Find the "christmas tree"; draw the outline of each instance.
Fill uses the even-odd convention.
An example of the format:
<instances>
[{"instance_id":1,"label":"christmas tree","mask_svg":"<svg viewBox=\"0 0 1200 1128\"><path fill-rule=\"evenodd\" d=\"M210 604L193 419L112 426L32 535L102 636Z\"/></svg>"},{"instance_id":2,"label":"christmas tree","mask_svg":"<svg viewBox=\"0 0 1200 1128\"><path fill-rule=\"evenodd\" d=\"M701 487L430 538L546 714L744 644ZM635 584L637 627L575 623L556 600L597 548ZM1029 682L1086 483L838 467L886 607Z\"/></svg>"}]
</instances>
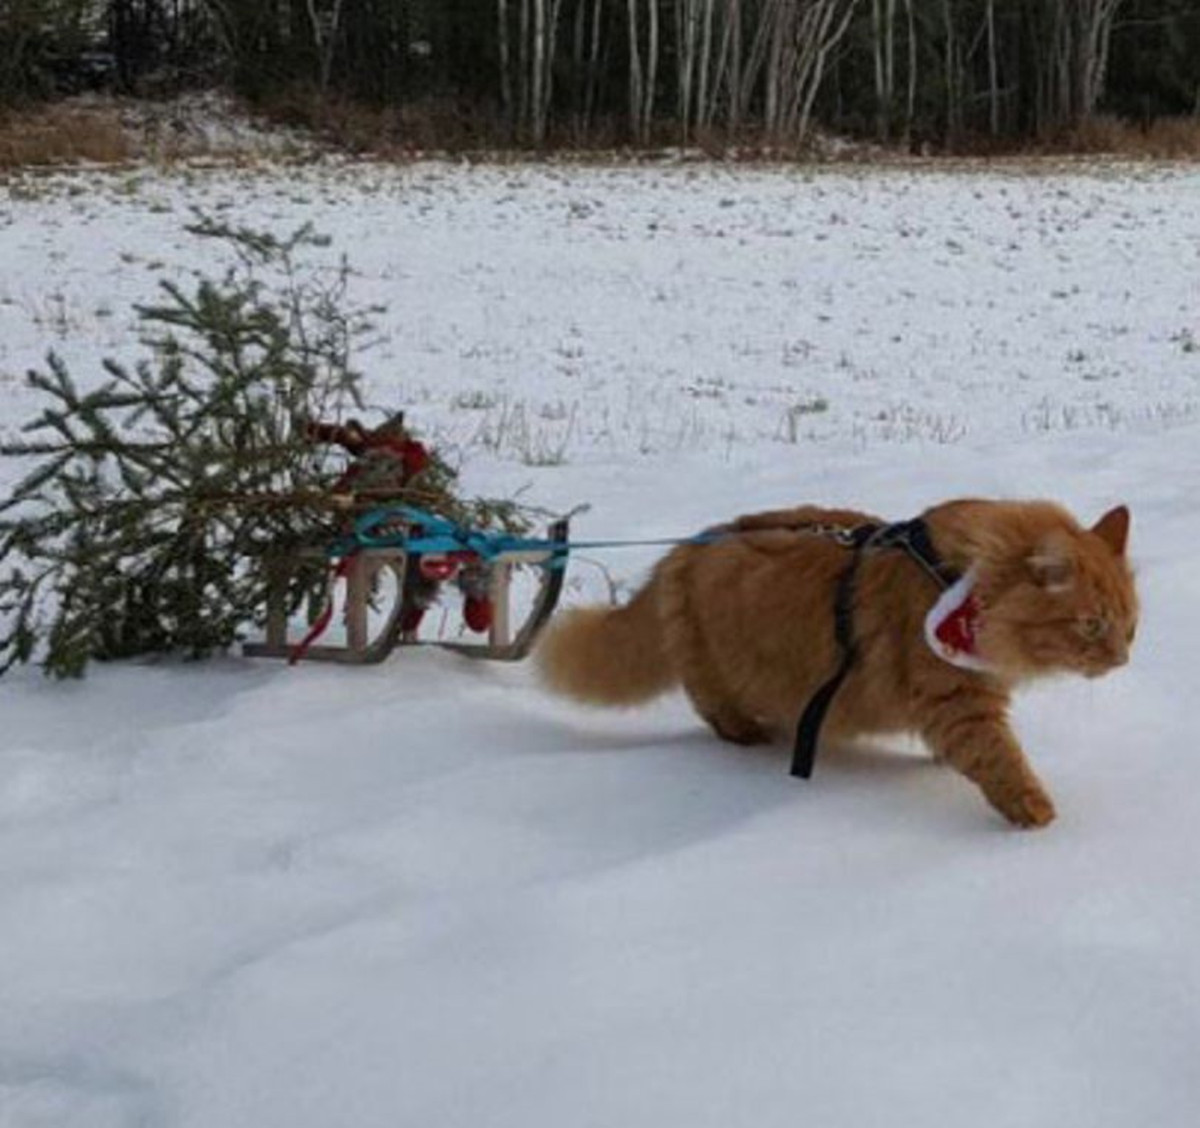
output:
<instances>
[{"instance_id":1,"label":"christmas tree","mask_svg":"<svg viewBox=\"0 0 1200 1128\"><path fill-rule=\"evenodd\" d=\"M522 523L512 503L460 500L453 469L433 453L413 468L361 451L350 475L345 449L313 442L316 421L332 420L335 432L351 410L362 409L361 376L352 366L353 351L370 329L370 311L347 306L348 267L325 273L308 264L305 253L328 243L306 227L285 238L202 220L188 229L198 237L219 240L232 252L232 265L217 279L201 277L192 291L164 281L160 304L136 309L149 355L131 367L106 359L102 383L81 391L62 359L51 354L46 371L29 372L28 382L47 402L17 442L0 445L0 454L33 463L0 507L0 671L35 660L54 676L79 676L90 662L168 651L200 658L232 645L250 623L261 622L273 574L269 559L336 540L349 512L389 500L419 504L468 524L519 528ZM290 611L318 593L326 578L318 559L293 571L287 595ZM384 428L392 436L406 434L398 416Z\"/></svg>"}]
</instances>

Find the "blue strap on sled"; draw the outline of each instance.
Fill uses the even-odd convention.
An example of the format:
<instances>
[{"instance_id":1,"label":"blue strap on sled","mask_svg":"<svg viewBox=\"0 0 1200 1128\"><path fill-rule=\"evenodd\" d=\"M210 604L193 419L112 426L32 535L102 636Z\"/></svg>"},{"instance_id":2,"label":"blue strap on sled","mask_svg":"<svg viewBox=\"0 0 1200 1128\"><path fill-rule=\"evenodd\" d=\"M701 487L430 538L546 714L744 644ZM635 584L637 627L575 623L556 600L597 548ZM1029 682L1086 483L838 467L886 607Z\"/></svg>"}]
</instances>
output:
<instances>
[{"instance_id":1,"label":"blue strap on sled","mask_svg":"<svg viewBox=\"0 0 1200 1128\"><path fill-rule=\"evenodd\" d=\"M398 548L415 555L471 552L485 560L492 560L507 553L520 552L548 553L546 567L563 568L570 550L641 546L668 546L709 543L726 534L720 531L704 532L688 538L565 542L545 538L527 537L501 532L472 530L441 516L413 506L397 504L372 510L357 519L351 532L335 543L329 550L330 557L342 557L367 548ZM420 530L415 536L408 532L409 526Z\"/></svg>"}]
</instances>

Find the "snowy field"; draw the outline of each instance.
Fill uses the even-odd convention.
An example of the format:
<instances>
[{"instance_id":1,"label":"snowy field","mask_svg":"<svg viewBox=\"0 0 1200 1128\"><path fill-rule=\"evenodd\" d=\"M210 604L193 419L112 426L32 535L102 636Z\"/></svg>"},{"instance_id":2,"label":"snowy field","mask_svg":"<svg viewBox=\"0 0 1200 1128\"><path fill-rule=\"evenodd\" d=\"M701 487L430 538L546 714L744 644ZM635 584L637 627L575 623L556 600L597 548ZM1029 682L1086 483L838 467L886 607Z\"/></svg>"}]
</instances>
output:
<instances>
[{"instance_id":1,"label":"snowy field","mask_svg":"<svg viewBox=\"0 0 1200 1128\"><path fill-rule=\"evenodd\" d=\"M130 304L153 296L156 279L221 268L214 249L181 232L193 208L283 232L310 220L351 258L356 298L385 305L386 342L362 357L375 404L395 406L462 462L468 487L560 509L590 501L575 530L586 538L681 535L739 512L802 501L854 504L899 518L953 495L1055 496L1089 521L1120 500L1129 503L1145 614L1132 665L1099 683L1058 682L1021 697L1015 721L1060 810L1045 832L1010 831L967 784L906 746L838 750L806 786L788 780L785 750L747 752L717 744L678 697L633 714L593 714L541 695L528 667L480 666L428 651L360 671L227 659L204 666L126 665L62 686L23 671L0 683L0 1125L4 1128L562 1128L1185 1127L1200 1116L1200 721L1196 715L1200 588L1200 170L1138 167L1053 172L671 168L553 169L437 165L48 176L11 182L0 202L0 425L12 427L33 410L19 377L53 347L87 380L103 355L136 356ZM572 565L568 600L592 600L637 583L655 551L635 548Z\"/></svg>"}]
</instances>

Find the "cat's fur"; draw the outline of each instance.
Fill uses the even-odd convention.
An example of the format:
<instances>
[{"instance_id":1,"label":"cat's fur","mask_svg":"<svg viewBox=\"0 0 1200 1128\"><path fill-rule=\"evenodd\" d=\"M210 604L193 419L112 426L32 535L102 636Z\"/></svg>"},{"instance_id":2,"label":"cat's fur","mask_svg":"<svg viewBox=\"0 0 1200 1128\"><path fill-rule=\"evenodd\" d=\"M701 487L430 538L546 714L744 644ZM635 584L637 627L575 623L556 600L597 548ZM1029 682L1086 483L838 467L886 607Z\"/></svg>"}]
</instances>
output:
<instances>
[{"instance_id":1,"label":"cat's fur","mask_svg":"<svg viewBox=\"0 0 1200 1128\"><path fill-rule=\"evenodd\" d=\"M937 551L947 564L961 571L975 569L982 616L977 649L990 668L985 674L958 668L937 657L924 640L923 620L940 592L929 576L901 550L865 552L858 576L853 622L859 657L826 718L825 739L905 730L922 736L933 752L976 783L997 810L1016 825L1041 827L1054 817L1054 806L1006 721L1011 689L1023 680L1064 670L1095 677L1127 662L1139 608L1126 552L1130 513L1120 506L1087 530L1055 503L965 500L938 505L923 514ZM551 627L538 651L540 667L550 689L601 706L636 704L681 683L700 714L724 740L750 744L792 732L803 706L838 666L832 607L837 579L849 562L848 549L802 528L813 523L853 526L879 520L862 512L805 507L739 518L716 542L676 547L659 563L647 585L623 608L577 608Z\"/></svg>"}]
</instances>

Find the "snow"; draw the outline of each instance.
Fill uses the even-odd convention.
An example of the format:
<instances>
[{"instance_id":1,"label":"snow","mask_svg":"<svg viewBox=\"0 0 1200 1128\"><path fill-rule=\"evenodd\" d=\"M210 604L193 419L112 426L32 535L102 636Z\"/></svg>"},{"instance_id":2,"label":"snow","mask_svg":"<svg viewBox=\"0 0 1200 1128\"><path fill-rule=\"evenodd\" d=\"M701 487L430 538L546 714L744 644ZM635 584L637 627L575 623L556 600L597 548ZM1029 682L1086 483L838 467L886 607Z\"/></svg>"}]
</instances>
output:
<instances>
[{"instance_id":1,"label":"snow","mask_svg":"<svg viewBox=\"0 0 1200 1128\"><path fill-rule=\"evenodd\" d=\"M587 538L681 535L738 512L803 500L854 503L897 518L956 494L1054 496L1088 519L1120 500L1131 505L1144 615L1132 666L1097 683L1058 681L1020 697L1015 722L1060 808L1056 824L1033 834L1007 829L966 783L905 744L838 750L805 786L787 779L786 752L720 746L676 696L631 713L592 713L542 695L528 666L480 665L426 650L361 671L230 658L202 665L121 663L64 686L21 671L0 684L0 1119L8 1126L546 1126L1107 1126L1192 1124L1200 1094L1200 819L1194 662L1200 632L1197 269L1200 173L1185 167L1114 166L1047 172L685 167L577 168L423 165L60 176L13 182L0 210L0 418L13 427L33 406L17 377L53 345L83 378L104 354L135 356L128 306L152 295L156 277L220 264L180 230L194 204L249 224L313 222L351 256L360 300L386 302L387 344L363 356L374 400L407 405L412 418L462 458L469 485L559 508L590 500L576 531ZM637 584L657 549L591 552L571 570L570 601Z\"/></svg>"}]
</instances>

